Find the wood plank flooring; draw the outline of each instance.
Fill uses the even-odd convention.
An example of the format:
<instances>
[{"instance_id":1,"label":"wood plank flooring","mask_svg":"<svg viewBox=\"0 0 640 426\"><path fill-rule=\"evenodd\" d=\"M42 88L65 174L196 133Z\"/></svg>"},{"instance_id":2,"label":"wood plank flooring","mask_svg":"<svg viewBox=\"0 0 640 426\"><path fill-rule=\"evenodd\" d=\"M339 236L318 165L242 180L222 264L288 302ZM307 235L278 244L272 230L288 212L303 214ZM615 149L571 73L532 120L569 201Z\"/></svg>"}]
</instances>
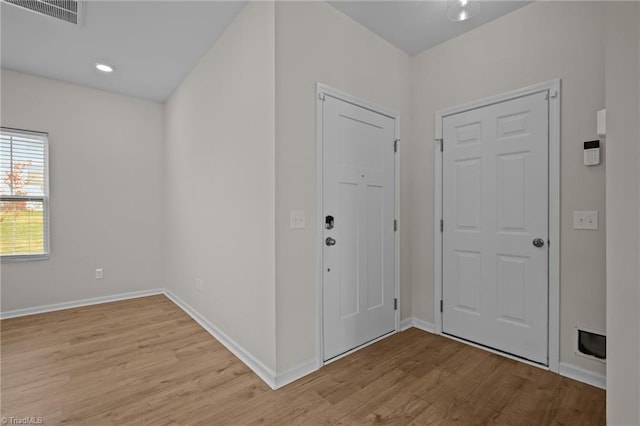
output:
<instances>
[{"instance_id":1,"label":"wood plank flooring","mask_svg":"<svg viewBox=\"0 0 640 426\"><path fill-rule=\"evenodd\" d=\"M605 391L438 336L414 329L399 333L333 363L286 387L273 391L196 323L163 295L142 298L1 321L1 415L7 417L41 416L45 425L289 425L443 425L448 424L471 425L600 425L605 424Z\"/></svg>"}]
</instances>

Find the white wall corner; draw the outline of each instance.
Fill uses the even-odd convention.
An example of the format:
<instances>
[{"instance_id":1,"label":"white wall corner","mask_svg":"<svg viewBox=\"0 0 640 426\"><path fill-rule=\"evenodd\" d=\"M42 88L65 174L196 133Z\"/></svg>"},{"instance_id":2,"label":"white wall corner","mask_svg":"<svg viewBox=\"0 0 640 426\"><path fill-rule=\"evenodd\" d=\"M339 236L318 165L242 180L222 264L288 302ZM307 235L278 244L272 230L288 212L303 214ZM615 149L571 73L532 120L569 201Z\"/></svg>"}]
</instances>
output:
<instances>
[{"instance_id":1,"label":"white wall corner","mask_svg":"<svg viewBox=\"0 0 640 426\"><path fill-rule=\"evenodd\" d=\"M412 317L413 318L406 318L400 322L400 331L404 331L412 327L431 333L435 333L435 327L432 323Z\"/></svg>"},{"instance_id":2,"label":"white wall corner","mask_svg":"<svg viewBox=\"0 0 640 426\"><path fill-rule=\"evenodd\" d=\"M579 381L602 389L606 389L606 376L570 364L564 363L559 363L559 374L565 377Z\"/></svg>"},{"instance_id":3,"label":"white wall corner","mask_svg":"<svg viewBox=\"0 0 640 426\"><path fill-rule=\"evenodd\" d=\"M169 290L165 289L164 294L208 332L211 335L257 375L269 386L273 389L277 389L276 382L276 375L274 371L265 365L248 351L216 327L189 305Z\"/></svg>"},{"instance_id":4,"label":"white wall corner","mask_svg":"<svg viewBox=\"0 0 640 426\"><path fill-rule=\"evenodd\" d=\"M412 327L413 327L413 318L409 317L411 318L407 318L400 321L400 331L404 331Z\"/></svg>"},{"instance_id":5,"label":"white wall corner","mask_svg":"<svg viewBox=\"0 0 640 426\"><path fill-rule=\"evenodd\" d=\"M0 320L44 313L93 305L138 298L156 295L165 293L163 289L151 289L146 290L123 293L112 295L83 299L67 302L39 306L8 311L4 312L0 312Z\"/></svg>"},{"instance_id":6,"label":"white wall corner","mask_svg":"<svg viewBox=\"0 0 640 426\"><path fill-rule=\"evenodd\" d=\"M415 318L412 319L413 325L414 327L419 329L430 333L434 333L435 332L435 328L434 324L426 321Z\"/></svg>"},{"instance_id":7,"label":"white wall corner","mask_svg":"<svg viewBox=\"0 0 640 426\"><path fill-rule=\"evenodd\" d=\"M316 360L314 360L302 364L298 366L276 375L275 380L275 384L274 389L278 389L287 385L316 371L321 367Z\"/></svg>"}]
</instances>

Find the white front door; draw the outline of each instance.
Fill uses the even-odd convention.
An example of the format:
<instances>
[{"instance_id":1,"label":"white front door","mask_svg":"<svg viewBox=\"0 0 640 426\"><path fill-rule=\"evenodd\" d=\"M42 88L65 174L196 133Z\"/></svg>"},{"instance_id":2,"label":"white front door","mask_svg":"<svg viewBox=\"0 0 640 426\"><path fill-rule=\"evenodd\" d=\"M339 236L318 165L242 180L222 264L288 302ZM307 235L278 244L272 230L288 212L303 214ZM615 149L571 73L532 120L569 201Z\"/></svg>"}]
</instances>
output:
<instances>
[{"instance_id":1,"label":"white front door","mask_svg":"<svg viewBox=\"0 0 640 426\"><path fill-rule=\"evenodd\" d=\"M548 163L549 119L548 95L545 91L444 117L443 122L443 233L443 332L536 362L548 365Z\"/></svg>"},{"instance_id":2,"label":"white front door","mask_svg":"<svg viewBox=\"0 0 640 426\"><path fill-rule=\"evenodd\" d=\"M394 149L395 119L327 95L322 103L323 185L323 253L323 312L324 360L330 359L395 330L394 298L395 294L394 248L395 174Z\"/></svg>"}]
</instances>

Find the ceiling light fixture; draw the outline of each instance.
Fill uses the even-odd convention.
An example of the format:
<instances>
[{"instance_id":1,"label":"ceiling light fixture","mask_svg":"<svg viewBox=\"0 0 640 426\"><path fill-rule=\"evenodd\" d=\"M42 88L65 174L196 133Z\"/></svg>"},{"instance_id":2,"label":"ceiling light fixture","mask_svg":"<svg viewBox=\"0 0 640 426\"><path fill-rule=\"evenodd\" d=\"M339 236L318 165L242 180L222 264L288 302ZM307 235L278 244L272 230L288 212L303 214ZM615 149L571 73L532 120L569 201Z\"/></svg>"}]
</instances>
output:
<instances>
[{"instance_id":1,"label":"ceiling light fixture","mask_svg":"<svg viewBox=\"0 0 640 426\"><path fill-rule=\"evenodd\" d=\"M479 0L448 0L447 5L447 16L450 20L459 22L464 21L470 19L478 14L480 7Z\"/></svg>"},{"instance_id":2,"label":"ceiling light fixture","mask_svg":"<svg viewBox=\"0 0 640 426\"><path fill-rule=\"evenodd\" d=\"M114 67L111 66L106 64L100 63L95 63L95 66L99 71L107 73L110 73L114 71Z\"/></svg>"}]
</instances>

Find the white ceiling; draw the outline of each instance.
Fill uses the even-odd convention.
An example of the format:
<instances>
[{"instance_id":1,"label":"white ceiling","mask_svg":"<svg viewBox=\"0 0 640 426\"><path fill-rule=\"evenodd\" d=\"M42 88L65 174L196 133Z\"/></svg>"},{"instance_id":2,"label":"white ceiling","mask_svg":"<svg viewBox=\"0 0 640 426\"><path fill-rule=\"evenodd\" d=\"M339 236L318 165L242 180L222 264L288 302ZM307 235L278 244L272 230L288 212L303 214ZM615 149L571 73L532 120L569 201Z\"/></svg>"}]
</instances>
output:
<instances>
[{"instance_id":1,"label":"white ceiling","mask_svg":"<svg viewBox=\"0 0 640 426\"><path fill-rule=\"evenodd\" d=\"M86 1L85 6L85 20L83 28L30 12L2 2L1 7L1 66L5 68L157 101L166 100L194 66L234 19L246 2L240 1L223 2L191 1ZM94 64L97 60L115 66L117 72L107 75L96 70Z\"/></svg>"},{"instance_id":2,"label":"white ceiling","mask_svg":"<svg viewBox=\"0 0 640 426\"><path fill-rule=\"evenodd\" d=\"M0 6L1 64L4 68L157 101L166 100L203 55L215 42L244 6L245 1L189 1L185 0L163 1L90 1L85 2L85 21L81 28L20 9L4 2ZM530 1L482 1L480 15L467 22L452 22L446 19L446 1L398 1L333 1L332 5L373 32L410 54L415 54L525 5ZM103 62L115 66L116 72L107 75L95 70L94 62Z\"/></svg>"},{"instance_id":3,"label":"white ceiling","mask_svg":"<svg viewBox=\"0 0 640 426\"><path fill-rule=\"evenodd\" d=\"M505 0L495 1L481 0L480 5L480 12L472 19L462 22L453 22L446 18L447 1L430 1L335 1L329 2L335 7L370 30L397 47L412 55L423 51L506 14L531 2L524 0L509 1Z\"/></svg>"}]
</instances>

